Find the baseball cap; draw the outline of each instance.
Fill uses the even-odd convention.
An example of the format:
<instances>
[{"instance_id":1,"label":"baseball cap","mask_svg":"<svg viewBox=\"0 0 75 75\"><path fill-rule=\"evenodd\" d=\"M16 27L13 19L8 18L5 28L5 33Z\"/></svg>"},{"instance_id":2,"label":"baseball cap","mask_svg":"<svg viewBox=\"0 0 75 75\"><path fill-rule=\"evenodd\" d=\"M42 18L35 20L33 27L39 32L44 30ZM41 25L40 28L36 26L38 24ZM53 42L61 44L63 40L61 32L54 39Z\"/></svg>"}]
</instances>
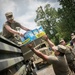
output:
<instances>
[{"instance_id":1,"label":"baseball cap","mask_svg":"<svg viewBox=\"0 0 75 75\"><path fill-rule=\"evenodd\" d=\"M9 12L5 13L5 15L8 20L15 19L13 17L13 13L12 12Z\"/></svg>"},{"instance_id":2,"label":"baseball cap","mask_svg":"<svg viewBox=\"0 0 75 75\"><path fill-rule=\"evenodd\" d=\"M71 33L71 36L75 35L73 34L75 33Z\"/></svg>"},{"instance_id":3,"label":"baseball cap","mask_svg":"<svg viewBox=\"0 0 75 75\"><path fill-rule=\"evenodd\" d=\"M62 39L58 42L61 43L65 40L63 39Z\"/></svg>"},{"instance_id":4,"label":"baseball cap","mask_svg":"<svg viewBox=\"0 0 75 75\"><path fill-rule=\"evenodd\" d=\"M66 49L66 47L62 45L58 45L57 48L58 51L62 53L65 53Z\"/></svg>"}]
</instances>

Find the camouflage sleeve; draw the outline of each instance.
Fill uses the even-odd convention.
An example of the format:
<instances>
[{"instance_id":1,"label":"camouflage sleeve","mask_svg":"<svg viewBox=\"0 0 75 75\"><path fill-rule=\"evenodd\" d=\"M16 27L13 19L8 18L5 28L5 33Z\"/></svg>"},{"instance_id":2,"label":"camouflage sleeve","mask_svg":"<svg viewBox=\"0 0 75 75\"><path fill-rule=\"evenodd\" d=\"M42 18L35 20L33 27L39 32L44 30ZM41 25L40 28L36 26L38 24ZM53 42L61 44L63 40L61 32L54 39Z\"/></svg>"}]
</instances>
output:
<instances>
[{"instance_id":1,"label":"camouflage sleeve","mask_svg":"<svg viewBox=\"0 0 75 75\"><path fill-rule=\"evenodd\" d=\"M70 53L71 51L71 47L70 46L66 46L66 50L65 53Z\"/></svg>"}]
</instances>

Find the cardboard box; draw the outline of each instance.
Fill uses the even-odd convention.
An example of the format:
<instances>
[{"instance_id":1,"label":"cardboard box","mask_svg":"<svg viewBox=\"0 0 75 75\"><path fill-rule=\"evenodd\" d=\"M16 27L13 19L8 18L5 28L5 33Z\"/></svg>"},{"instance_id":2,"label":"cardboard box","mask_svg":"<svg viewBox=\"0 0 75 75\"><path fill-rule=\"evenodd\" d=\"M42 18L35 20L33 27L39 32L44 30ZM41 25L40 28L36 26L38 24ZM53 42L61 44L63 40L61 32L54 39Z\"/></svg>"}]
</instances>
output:
<instances>
[{"instance_id":1,"label":"cardboard box","mask_svg":"<svg viewBox=\"0 0 75 75\"><path fill-rule=\"evenodd\" d=\"M24 34L24 37L21 37L21 39L22 43L26 45L27 44L41 37L46 34L42 26L39 27L33 30L29 31Z\"/></svg>"},{"instance_id":2,"label":"cardboard box","mask_svg":"<svg viewBox=\"0 0 75 75\"><path fill-rule=\"evenodd\" d=\"M37 27L38 33L37 35L36 33L36 37L39 38L46 34L42 26L41 25L38 29Z\"/></svg>"}]
</instances>

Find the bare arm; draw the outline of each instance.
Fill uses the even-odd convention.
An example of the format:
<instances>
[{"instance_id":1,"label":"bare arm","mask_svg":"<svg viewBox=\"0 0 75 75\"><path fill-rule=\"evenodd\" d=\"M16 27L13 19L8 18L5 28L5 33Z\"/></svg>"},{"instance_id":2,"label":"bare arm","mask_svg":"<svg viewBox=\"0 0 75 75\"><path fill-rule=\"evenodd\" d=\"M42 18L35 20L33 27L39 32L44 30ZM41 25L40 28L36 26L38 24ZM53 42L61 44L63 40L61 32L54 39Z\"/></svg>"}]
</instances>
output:
<instances>
[{"instance_id":1,"label":"bare arm","mask_svg":"<svg viewBox=\"0 0 75 75\"><path fill-rule=\"evenodd\" d=\"M38 50L35 49L35 47L34 49L30 43L28 47L38 56L44 60L48 61L46 60L48 60L48 56L44 54Z\"/></svg>"},{"instance_id":2,"label":"bare arm","mask_svg":"<svg viewBox=\"0 0 75 75\"><path fill-rule=\"evenodd\" d=\"M43 38L47 41L49 45L52 49L53 50L57 49L56 48L54 43L49 39L47 35L44 35Z\"/></svg>"},{"instance_id":3,"label":"bare arm","mask_svg":"<svg viewBox=\"0 0 75 75\"><path fill-rule=\"evenodd\" d=\"M48 39L46 40L50 46L51 47L55 46L53 42L50 42L52 41Z\"/></svg>"},{"instance_id":4,"label":"bare arm","mask_svg":"<svg viewBox=\"0 0 75 75\"><path fill-rule=\"evenodd\" d=\"M46 34L45 36L44 34L43 38L47 41L51 48L54 46L56 45L52 42L51 41Z\"/></svg>"},{"instance_id":5,"label":"bare arm","mask_svg":"<svg viewBox=\"0 0 75 75\"><path fill-rule=\"evenodd\" d=\"M10 27L11 26L5 25L5 27L10 33L15 34L20 34L18 35L22 36L24 35L20 33Z\"/></svg>"},{"instance_id":6,"label":"bare arm","mask_svg":"<svg viewBox=\"0 0 75 75\"><path fill-rule=\"evenodd\" d=\"M21 25L21 28L26 31L27 31L31 30Z\"/></svg>"}]
</instances>

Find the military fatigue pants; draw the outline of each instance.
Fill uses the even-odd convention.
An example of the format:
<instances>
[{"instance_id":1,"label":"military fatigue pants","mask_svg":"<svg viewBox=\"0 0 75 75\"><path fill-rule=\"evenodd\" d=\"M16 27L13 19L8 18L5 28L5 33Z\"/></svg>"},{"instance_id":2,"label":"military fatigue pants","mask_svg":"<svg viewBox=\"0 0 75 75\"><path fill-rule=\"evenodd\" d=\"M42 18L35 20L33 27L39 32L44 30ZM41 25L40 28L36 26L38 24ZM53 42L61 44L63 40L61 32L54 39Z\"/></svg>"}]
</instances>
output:
<instances>
[{"instance_id":1,"label":"military fatigue pants","mask_svg":"<svg viewBox=\"0 0 75 75\"><path fill-rule=\"evenodd\" d=\"M75 73L75 61L70 62L68 63L71 70L72 71Z\"/></svg>"}]
</instances>

